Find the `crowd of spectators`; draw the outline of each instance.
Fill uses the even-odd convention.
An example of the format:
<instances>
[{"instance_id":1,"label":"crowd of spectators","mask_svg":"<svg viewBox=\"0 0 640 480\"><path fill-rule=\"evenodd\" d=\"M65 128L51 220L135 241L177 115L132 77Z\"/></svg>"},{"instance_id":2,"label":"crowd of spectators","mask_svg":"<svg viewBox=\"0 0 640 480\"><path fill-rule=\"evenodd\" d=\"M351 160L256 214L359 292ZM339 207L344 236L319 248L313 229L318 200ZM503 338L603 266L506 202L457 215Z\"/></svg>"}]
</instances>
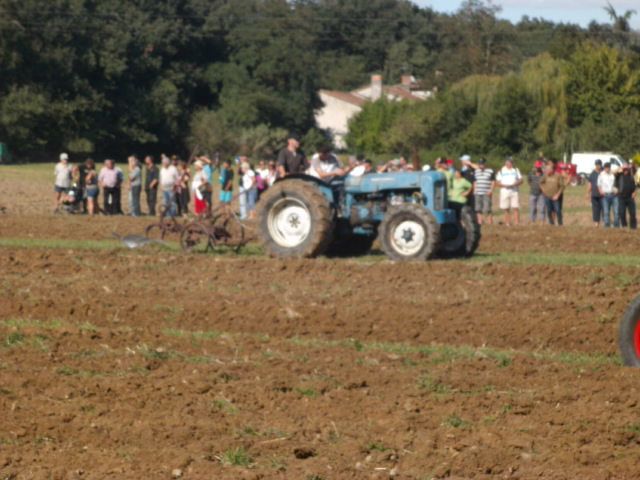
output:
<instances>
[{"instance_id":1,"label":"crowd of spectators","mask_svg":"<svg viewBox=\"0 0 640 480\"><path fill-rule=\"evenodd\" d=\"M474 163L469 155L460 156L458 165L451 159L437 158L433 167L415 161L409 162L403 157L392 160L374 168L372 162L361 156L351 156L344 167L329 147L322 147L309 159L302 153L298 139L292 134L274 161L261 160L255 167L245 155L223 160L199 154L190 162L162 154L158 166L152 156L146 156L142 167L136 155L128 158L126 179L128 200L128 214L135 217L142 215L141 198L143 191L146 199L146 214L155 216L158 212L174 216L188 215L191 208L194 215L206 215L213 208L214 172L218 173L219 205L229 205L237 197L241 219L253 219L258 197L279 178L294 174L306 174L328 182L338 177L371 173L397 172L435 169L443 173L447 179L450 205L458 211L467 204L473 209L479 224L493 224L494 191L498 190L497 202L502 214L502 223L507 226L520 225L520 187L526 180L529 186L529 223L545 223L562 226L564 222L563 205L565 189L573 179L565 164L539 157L525 177L510 156L497 171L489 167L483 157ZM91 215L102 213L109 215L123 214L121 200L126 174L112 159L107 159L98 172L93 160L89 159L80 165L70 165L68 154L62 153L55 169L55 211L66 209ZM597 160L587 183L587 192L591 203L594 225L637 228L635 198L638 179L631 164L625 163L618 172L613 172L611 165ZM238 188L234 198L234 186L237 182Z\"/></svg>"}]
</instances>

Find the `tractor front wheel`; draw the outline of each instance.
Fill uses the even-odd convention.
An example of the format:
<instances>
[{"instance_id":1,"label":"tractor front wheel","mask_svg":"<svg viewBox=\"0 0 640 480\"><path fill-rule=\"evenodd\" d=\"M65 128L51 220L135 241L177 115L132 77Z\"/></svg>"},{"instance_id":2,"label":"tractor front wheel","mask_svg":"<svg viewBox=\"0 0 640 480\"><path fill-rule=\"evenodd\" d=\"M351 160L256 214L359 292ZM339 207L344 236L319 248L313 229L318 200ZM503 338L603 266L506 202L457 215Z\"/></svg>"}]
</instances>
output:
<instances>
[{"instance_id":1,"label":"tractor front wheel","mask_svg":"<svg viewBox=\"0 0 640 480\"><path fill-rule=\"evenodd\" d=\"M640 367L640 295L629 305L619 326L619 347L624 364L628 366Z\"/></svg>"},{"instance_id":2,"label":"tractor front wheel","mask_svg":"<svg viewBox=\"0 0 640 480\"><path fill-rule=\"evenodd\" d=\"M440 241L440 228L432 214L421 206L413 204L406 204L390 208L387 212L379 228L379 238L383 250L390 259L397 261L425 260L433 257L438 249Z\"/></svg>"},{"instance_id":3,"label":"tractor front wheel","mask_svg":"<svg viewBox=\"0 0 640 480\"><path fill-rule=\"evenodd\" d=\"M257 207L257 213L259 221L259 234L268 253L273 256L280 257L313 257L323 254L331 242L333 234L334 220L333 212L328 200L314 184L304 180L296 179L289 180L285 179L277 183L263 194Z\"/></svg>"}]
</instances>

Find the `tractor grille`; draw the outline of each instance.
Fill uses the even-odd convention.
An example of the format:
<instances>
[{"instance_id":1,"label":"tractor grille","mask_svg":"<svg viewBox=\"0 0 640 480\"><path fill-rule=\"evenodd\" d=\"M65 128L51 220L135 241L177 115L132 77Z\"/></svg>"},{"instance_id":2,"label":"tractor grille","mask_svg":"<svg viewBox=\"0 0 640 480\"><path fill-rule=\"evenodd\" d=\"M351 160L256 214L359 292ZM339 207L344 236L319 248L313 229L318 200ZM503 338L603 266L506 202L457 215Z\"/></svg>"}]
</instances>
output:
<instances>
[{"instance_id":1,"label":"tractor grille","mask_svg":"<svg viewBox=\"0 0 640 480\"><path fill-rule=\"evenodd\" d=\"M435 185L434 200L433 207L435 211L440 211L445 209L446 187L445 182L437 182Z\"/></svg>"}]
</instances>

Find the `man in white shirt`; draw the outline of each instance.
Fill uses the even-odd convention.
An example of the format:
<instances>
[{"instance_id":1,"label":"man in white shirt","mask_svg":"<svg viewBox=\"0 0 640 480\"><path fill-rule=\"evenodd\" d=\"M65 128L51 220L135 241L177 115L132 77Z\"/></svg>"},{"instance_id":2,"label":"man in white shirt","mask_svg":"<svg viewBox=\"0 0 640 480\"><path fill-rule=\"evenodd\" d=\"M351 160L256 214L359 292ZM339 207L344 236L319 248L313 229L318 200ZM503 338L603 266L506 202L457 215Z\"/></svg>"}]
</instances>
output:
<instances>
[{"instance_id":1,"label":"man in white shirt","mask_svg":"<svg viewBox=\"0 0 640 480\"><path fill-rule=\"evenodd\" d=\"M54 170L55 182L54 186L55 196L55 208L54 212L58 211L65 195L71 186L71 167L68 162L69 158L67 153L61 153L59 159L59 161L56 165Z\"/></svg>"},{"instance_id":2,"label":"man in white shirt","mask_svg":"<svg viewBox=\"0 0 640 480\"><path fill-rule=\"evenodd\" d=\"M505 166L499 171L496 177L496 183L501 188L500 193L500 207L504 214L504 220L506 225L510 227L513 213L513 225L519 225L519 187L523 181L520 171L513 164L513 159L509 156L505 162Z\"/></svg>"},{"instance_id":3,"label":"man in white shirt","mask_svg":"<svg viewBox=\"0 0 640 480\"><path fill-rule=\"evenodd\" d=\"M337 157L331 153L331 148L328 146L323 146L318 151L311 159L311 164L307 172L310 175L325 181L331 181L334 177L345 175L345 171L341 167Z\"/></svg>"},{"instance_id":4,"label":"man in white shirt","mask_svg":"<svg viewBox=\"0 0 640 480\"><path fill-rule=\"evenodd\" d=\"M163 215L168 214L175 217L177 207L175 199L175 189L180 179L180 175L176 167L172 165L170 160L166 155L162 155L162 166L160 170L159 181L160 188L162 195L162 207Z\"/></svg>"},{"instance_id":5,"label":"man in white shirt","mask_svg":"<svg viewBox=\"0 0 640 480\"><path fill-rule=\"evenodd\" d=\"M611 164L607 162L603 167L603 171L599 174L597 183L600 194L602 198L602 202L604 222L604 227L609 229L611 222L610 213L613 212L614 228L618 228L620 223L618 212L619 208L618 203L617 190L615 186L615 176L611 170Z\"/></svg>"}]
</instances>

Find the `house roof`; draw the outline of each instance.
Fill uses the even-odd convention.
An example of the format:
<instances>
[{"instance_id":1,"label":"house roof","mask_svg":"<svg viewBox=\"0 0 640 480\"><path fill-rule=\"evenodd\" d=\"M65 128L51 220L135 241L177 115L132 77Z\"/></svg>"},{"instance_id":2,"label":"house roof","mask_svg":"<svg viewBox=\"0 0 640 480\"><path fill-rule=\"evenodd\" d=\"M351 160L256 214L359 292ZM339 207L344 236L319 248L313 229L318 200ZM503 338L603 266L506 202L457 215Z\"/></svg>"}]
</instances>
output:
<instances>
[{"instance_id":1,"label":"house roof","mask_svg":"<svg viewBox=\"0 0 640 480\"><path fill-rule=\"evenodd\" d=\"M367 99L361 97L349 92L336 91L330 90L321 90L320 93L330 96L343 101L360 107L367 103Z\"/></svg>"},{"instance_id":2,"label":"house roof","mask_svg":"<svg viewBox=\"0 0 640 480\"><path fill-rule=\"evenodd\" d=\"M394 86L382 87L385 94L391 95L405 99L410 100L421 100L423 99L411 93L407 88L396 85L392 85Z\"/></svg>"}]
</instances>

